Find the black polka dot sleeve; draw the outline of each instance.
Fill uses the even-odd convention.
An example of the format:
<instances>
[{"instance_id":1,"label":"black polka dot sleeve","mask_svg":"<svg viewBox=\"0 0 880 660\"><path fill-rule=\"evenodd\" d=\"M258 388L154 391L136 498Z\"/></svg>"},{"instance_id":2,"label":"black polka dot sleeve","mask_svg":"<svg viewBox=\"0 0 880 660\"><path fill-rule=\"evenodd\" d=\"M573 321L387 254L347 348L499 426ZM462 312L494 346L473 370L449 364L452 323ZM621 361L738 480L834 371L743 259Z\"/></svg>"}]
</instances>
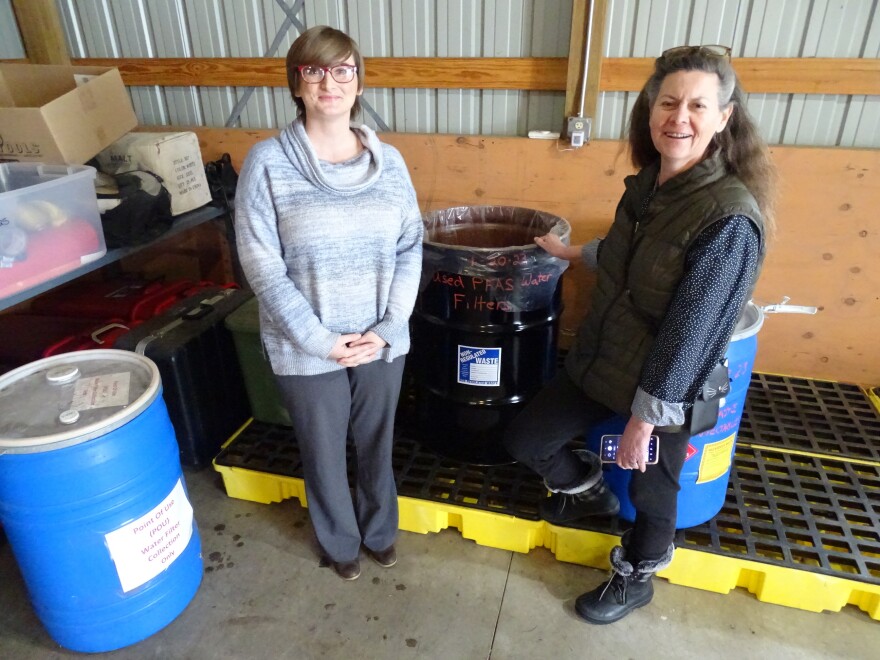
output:
<instances>
[{"instance_id":1,"label":"black polka dot sleeve","mask_svg":"<svg viewBox=\"0 0 880 660\"><path fill-rule=\"evenodd\" d=\"M714 366L722 357L736 324L739 311L745 302L759 263L760 242L759 233L749 219L741 216L730 216L715 223L703 232L689 249L686 259L686 272L673 298L642 372L641 382L632 406L632 414L656 426L684 424L684 413L691 405Z\"/></svg>"}]
</instances>

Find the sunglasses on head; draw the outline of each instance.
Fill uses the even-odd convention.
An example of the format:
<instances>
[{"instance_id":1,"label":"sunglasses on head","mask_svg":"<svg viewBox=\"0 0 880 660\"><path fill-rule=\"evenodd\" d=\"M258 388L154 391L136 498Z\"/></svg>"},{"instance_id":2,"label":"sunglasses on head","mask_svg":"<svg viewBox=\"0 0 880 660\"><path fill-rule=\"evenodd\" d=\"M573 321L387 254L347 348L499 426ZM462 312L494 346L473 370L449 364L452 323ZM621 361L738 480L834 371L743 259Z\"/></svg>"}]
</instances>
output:
<instances>
[{"instance_id":1,"label":"sunglasses on head","mask_svg":"<svg viewBox=\"0 0 880 660\"><path fill-rule=\"evenodd\" d=\"M710 45L681 46L668 49L662 52L661 56L662 58L694 55L698 55L723 58L729 60L731 59L732 51L731 47L722 45L714 44Z\"/></svg>"}]
</instances>

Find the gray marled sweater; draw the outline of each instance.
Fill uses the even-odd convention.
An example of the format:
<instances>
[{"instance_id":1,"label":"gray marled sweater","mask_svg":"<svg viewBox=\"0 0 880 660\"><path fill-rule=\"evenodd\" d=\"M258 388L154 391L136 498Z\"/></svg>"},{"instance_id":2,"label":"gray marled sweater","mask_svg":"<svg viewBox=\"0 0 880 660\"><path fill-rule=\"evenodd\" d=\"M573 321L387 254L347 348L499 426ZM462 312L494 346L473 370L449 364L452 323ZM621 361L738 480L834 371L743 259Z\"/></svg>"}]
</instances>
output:
<instances>
[{"instance_id":1,"label":"gray marled sweater","mask_svg":"<svg viewBox=\"0 0 880 660\"><path fill-rule=\"evenodd\" d=\"M296 120L277 137L255 144L245 161L237 187L235 218L238 253L244 273L259 302L261 333L274 373L281 375L314 375L344 368L328 356L340 334L374 332L388 343L379 356L387 362L408 352L410 344L408 324L417 293L421 268L423 223L410 177L401 155L394 147L380 142L374 132L366 126L354 129L367 149L347 162L332 164L318 159L306 135L301 120Z\"/></svg>"}]
</instances>

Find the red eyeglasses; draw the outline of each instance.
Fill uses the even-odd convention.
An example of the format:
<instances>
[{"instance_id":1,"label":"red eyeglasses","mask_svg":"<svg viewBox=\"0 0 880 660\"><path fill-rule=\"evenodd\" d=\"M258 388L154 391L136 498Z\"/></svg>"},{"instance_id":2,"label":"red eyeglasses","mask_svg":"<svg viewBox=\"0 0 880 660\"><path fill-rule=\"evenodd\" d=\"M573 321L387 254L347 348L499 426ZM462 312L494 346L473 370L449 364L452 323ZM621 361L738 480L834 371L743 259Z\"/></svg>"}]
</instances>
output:
<instances>
[{"instance_id":1,"label":"red eyeglasses","mask_svg":"<svg viewBox=\"0 0 880 660\"><path fill-rule=\"evenodd\" d=\"M312 84L320 83L328 72L337 83L347 83L353 80L358 70L357 66L353 65L342 64L329 67L314 65L301 65L296 68L305 82Z\"/></svg>"}]
</instances>

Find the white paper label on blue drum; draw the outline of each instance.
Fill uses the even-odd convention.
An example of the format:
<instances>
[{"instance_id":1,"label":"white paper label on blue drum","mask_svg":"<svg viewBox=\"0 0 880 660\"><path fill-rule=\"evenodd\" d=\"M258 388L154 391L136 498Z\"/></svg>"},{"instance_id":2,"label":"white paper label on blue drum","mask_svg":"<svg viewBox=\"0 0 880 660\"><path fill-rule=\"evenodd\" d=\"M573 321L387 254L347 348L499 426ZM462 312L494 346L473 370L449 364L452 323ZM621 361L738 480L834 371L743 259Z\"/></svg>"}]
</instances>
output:
<instances>
[{"instance_id":1,"label":"white paper label on blue drum","mask_svg":"<svg viewBox=\"0 0 880 660\"><path fill-rule=\"evenodd\" d=\"M74 387L74 394L70 410L87 410L106 407L123 406L129 404L130 378L131 374L127 372L122 373L106 374L77 380Z\"/></svg>"},{"instance_id":2,"label":"white paper label on blue drum","mask_svg":"<svg viewBox=\"0 0 880 660\"><path fill-rule=\"evenodd\" d=\"M172 492L149 512L135 521L105 535L106 543L115 566L124 592L130 591L153 579L172 564L183 552L191 539L193 530L193 509L186 496L182 483L179 479Z\"/></svg>"},{"instance_id":3,"label":"white paper label on blue drum","mask_svg":"<svg viewBox=\"0 0 880 660\"><path fill-rule=\"evenodd\" d=\"M489 348L458 345L458 383L469 385L491 387L500 385L501 348Z\"/></svg>"}]
</instances>

